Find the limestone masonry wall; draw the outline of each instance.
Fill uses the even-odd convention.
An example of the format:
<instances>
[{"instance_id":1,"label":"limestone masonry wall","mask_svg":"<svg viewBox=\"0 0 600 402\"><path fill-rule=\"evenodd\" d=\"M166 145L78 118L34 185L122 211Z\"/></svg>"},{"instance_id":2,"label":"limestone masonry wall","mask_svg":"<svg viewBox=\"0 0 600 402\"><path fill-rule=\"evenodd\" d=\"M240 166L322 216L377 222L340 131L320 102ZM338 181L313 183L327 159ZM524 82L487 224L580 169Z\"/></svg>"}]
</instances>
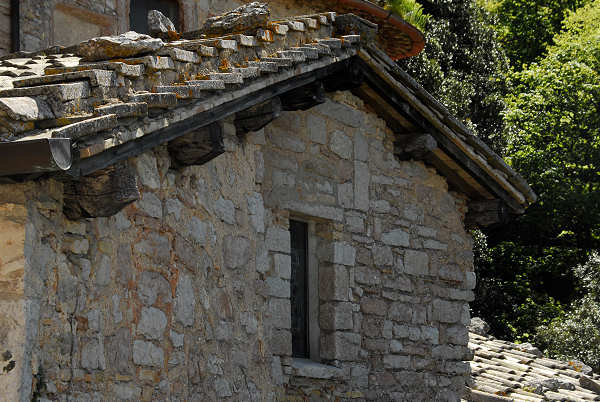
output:
<instances>
[{"instance_id":1,"label":"limestone masonry wall","mask_svg":"<svg viewBox=\"0 0 600 402\"><path fill-rule=\"evenodd\" d=\"M0 385L11 384L9 400L30 400L32 396L51 401L159 400L180 401L232 400L391 400L458 400L468 372L467 326L473 285L471 239L462 226L466 200L448 191L445 179L419 162L398 162L393 156L393 135L383 122L350 93L337 93L325 103L306 112L286 112L263 130L238 138L233 124L225 121L226 152L205 165L174 170L165 145L129 161L137 170L142 198L113 217L70 221L62 214L62 185L53 180L23 185L0 185L0 224L14 228L16 246L0 257L0 286L16 280L15 294L0 301L2 324L14 320L10 335L0 331L0 357L10 351L17 368L12 378L0 373ZM311 304L319 328L317 356L311 362L291 358L290 306L290 216L312 222L314 229L314 260L310 268L318 270L317 302ZM8 304L22 313L13 315Z\"/></svg>"}]
</instances>

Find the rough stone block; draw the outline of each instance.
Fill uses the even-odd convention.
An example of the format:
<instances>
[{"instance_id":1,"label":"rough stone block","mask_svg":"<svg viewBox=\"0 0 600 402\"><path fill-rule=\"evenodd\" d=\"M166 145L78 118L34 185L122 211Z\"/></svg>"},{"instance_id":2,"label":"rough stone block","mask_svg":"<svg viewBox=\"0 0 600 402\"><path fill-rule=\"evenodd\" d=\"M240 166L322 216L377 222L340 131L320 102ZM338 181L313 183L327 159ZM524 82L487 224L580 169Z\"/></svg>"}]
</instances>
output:
<instances>
[{"instance_id":1,"label":"rough stone block","mask_svg":"<svg viewBox=\"0 0 600 402\"><path fill-rule=\"evenodd\" d=\"M466 346L468 343L469 336L468 334L468 330L465 326L461 325L456 325L446 328L445 332L446 338L446 342L457 345L461 345Z\"/></svg>"},{"instance_id":2,"label":"rough stone block","mask_svg":"<svg viewBox=\"0 0 600 402\"><path fill-rule=\"evenodd\" d=\"M275 328L280 328L287 329L291 328L291 307L289 299L283 299L273 298L269 300L269 309L270 321Z\"/></svg>"},{"instance_id":3,"label":"rough stone block","mask_svg":"<svg viewBox=\"0 0 600 402\"><path fill-rule=\"evenodd\" d=\"M136 365L162 367L164 363L164 351L160 348L151 342L139 340L135 340L133 346L133 360Z\"/></svg>"},{"instance_id":4,"label":"rough stone block","mask_svg":"<svg viewBox=\"0 0 600 402\"><path fill-rule=\"evenodd\" d=\"M345 242L335 242L333 245L333 263L342 265L351 266L355 265L356 252L355 248L351 245Z\"/></svg>"},{"instance_id":5,"label":"rough stone block","mask_svg":"<svg viewBox=\"0 0 600 402\"><path fill-rule=\"evenodd\" d=\"M162 203L160 199L156 195L152 193L147 192L142 194L142 199L137 202L140 209L151 217L161 219L163 215Z\"/></svg>"},{"instance_id":6,"label":"rough stone block","mask_svg":"<svg viewBox=\"0 0 600 402\"><path fill-rule=\"evenodd\" d=\"M441 279L457 282L462 282L465 278L465 274L459 266L453 265L446 265L439 268L438 275Z\"/></svg>"},{"instance_id":7,"label":"rough stone block","mask_svg":"<svg viewBox=\"0 0 600 402\"><path fill-rule=\"evenodd\" d=\"M457 302L452 302L439 299L433 300L433 307L432 311L433 317L433 321L437 321L445 323L455 323L460 322L463 305L465 303Z\"/></svg>"},{"instance_id":8,"label":"rough stone block","mask_svg":"<svg viewBox=\"0 0 600 402\"><path fill-rule=\"evenodd\" d=\"M227 200L221 197L214 203L214 211L217 217L218 217L223 221L229 224L235 224L235 205L231 200Z\"/></svg>"},{"instance_id":9,"label":"rough stone block","mask_svg":"<svg viewBox=\"0 0 600 402\"><path fill-rule=\"evenodd\" d=\"M383 359L384 367L388 369L406 369L410 368L410 356L393 355L386 355Z\"/></svg>"},{"instance_id":10,"label":"rough stone block","mask_svg":"<svg viewBox=\"0 0 600 402\"><path fill-rule=\"evenodd\" d=\"M192 278L186 274L180 275L177 285L174 311L176 320L185 326L190 326L194 324L195 307L196 303L195 294L192 284Z\"/></svg>"},{"instance_id":11,"label":"rough stone block","mask_svg":"<svg viewBox=\"0 0 600 402\"><path fill-rule=\"evenodd\" d=\"M374 246L372 251L373 255L373 259L376 266L390 266L394 264L394 256L392 251L389 246Z\"/></svg>"},{"instance_id":12,"label":"rough stone block","mask_svg":"<svg viewBox=\"0 0 600 402\"><path fill-rule=\"evenodd\" d=\"M291 279L291 259L290 255L284 254L276 254L273 256L275 272L279 275L280 278L285 279Z\"/></svg>"},{"instance_id":13,"label":"rough stone block","mask_svg":"<svg viewBox=\"0 0 600 402\"><path fill-rule=\"evenodd\" d=\"M320 267L319 274L319 280L320 284L319 293L320 300L339 301L348 301L349 275L347 268L343 266L333 265L327 265L323 267Z\"/></svg>"},{"instance_id":14,"label":"rough stone block","mask_svg":"<svg viewBox=\"0 0 600 402\"><path fill-rule=\"evenodd\" d=\"M334 359L346 361L354 361L357 359L361 343L361 335L359 334L348 332L332 332L321 337L321 356L326 359Z\"/></svg>"},{"instance_id":15,"label":"rough stone block","mask_svg":"<svg viewBox=\"0 0 600 402\"><path fill-rule=\"evenodd\" d=\"M248 211L250 223L255 231L258 233L264 233L265 229L265 211L263 199L261 193L254 192L247 196Z\"/></svg>"},{"instance_id":16,"label":"rough stone block","mask_svg":"<svg viewBox=\"0 0 600 402\"><path fill-rule=\"evenodd\" d=\"M283 356L290 356L292 353L292 336L290 331L282 329L280 330L273 330L270 337L269 341L269 345L273 354Z\"/></svg>"},{"instance_id":17,"label":"rough stone block","mask_svg":"<svg viewBox=\"0 0 600 402\"><path fill-rule=\"evenodd\" d=\"M357 161L354 164L354 204L356 209L364 211L368 211L369 207L369 197L370 175L369 169L367 164L363 162Z\"/></svg>"},{"instance_id":18,"label":"rough stone block","mask_svg":"<svg viewBox=\"0 0 600 402\"><path fill-rule=\"evenodd\" d=\"M147 338L145 339L162 339L167 323L167 318L163 311L153 307L144 307L141 311L140 319L136 330Z\"/></svg>"},{"instance_id":19,"label":"rough stone block","mask_svg":"<svg viewBox=\"0 0 600 402\"><path fill-rule=\"evenodd\" d=\"M275 277L268 277L266 280L267 290L267 294L270 296L284 298L289 298L291 290L290 285L290 281Z\"/></svg>"},{"instance_id":20,"label":"rough stone block","mask_svg":"<svg viewBox=\"0 0 600 402\"><path fill-rule=\"evenodd\" d=\"M362 284L371 286L374 285L378 285L381 281L381 277L380 272L376 270L369 267L364 266L360 266L355 268L354 277L355 282Z\"/></svg>"},{"instance_id":21,"label":"rough stone block","mask_svg":"<svg viewBox=\"0 0 600 402\"><path fill-rule=\"evenodd\" d=\"M268 227L266 237L266 242L267 248L271 251L281 252L286 253L290 253L290 249L291 245L290 240L290 231L279 227Z\"/></svg>"},{"instance_id":22,"label":"rough stone block","mask_svg":"<svg viewBox=\"0 0 600 402\"><path fill-rule=\"evenodd\" d=\"M235 237L231 236L227 236L224 241L224 258L225 266L231 269L243 268L249 261L250 257L250 242L247 238L239 236Z\"/></svg>"},{"instance_id":23,"label":"rough stone block","mask_svg":"<svg viewBox=\"0 0 600 402\"><path fill-rule=\"evenodd\" d=\"M84 369L93 370L106 370L106 364L104 352L104 346L103 342L99 339L91 339L86 343L85 342L81 350L81 365Z\"/></svg>"},{"instance_id":24,"label":"rough stone block","mask_svg":"<svg viewBox=\"0 0 600 402\"><path fill-rule=\"evenodd\" d=\"M329 303L321 305L319 317L320 325L321 330L329 330L334 331L353 329L353 317L352 304L347 302L343 302L341 303Z\"/></svg>"},{"instance_id":25,"label":"rough stone block","mask_svg":"<svg viewBox=\"0 0 600 402\"><path fill-rule=\"evenodd\" d=\"M153 190L156 190L160 188L160 176L158 171L156 158L149 153L145 153L135 158L135 163L140 180L143 186L145 186Z\"/></svg>"},{"instance_id":26,"label":"rough stone block","mask_svg":"<svg viewBox=\"0 0 600 402\"><path fill-rule=\"evenodd\" d=\"M429 258L426 253L413 250L406 250L404 258L404 271L408 274L420 276L424 276L429 274Z\"/></svg>"},{"instance_id":27,"label":"rough stone block","mask_svg":"<svg viewBox=\"0 0 600 402\"><path fill-rule=\"evenodd\" d=\"M380 316L385 316L387 313L387 303L383 300L376 297L366 297L361 300L361 311L366 314L372 314Z\"/></svg>"},{"instance_id":28,"label":"rough stone block","mask_svg":"<svg viewBox=\"0 0 600 402\"><path fill-rule=\"evenodd\" d=\"M353 148L353 144L352 139L339 130L335 130L331 135L329 146L330 150L341 158L344 159L350 159L352 156Z\"/></svg>"},{"instance_id":29,"label":"rough stone block","mask_svg":"<svg viewBox=\"0 0 600 402\"><path fill-rule=\"evenodd\" d=\"M391 320L399 322L404 322L408 323L412 321L413 309L412 305L404 303L399 302L395 302L390 305L388 316Z\"/></svg>"},{"instance_id":30,"label":"rough stone block","mask_svg":"<svg viewBox=\"0 0 600 402\"><path fill-rule=\"evenodd\" d=\"M393 246L404 247L408 247L410 244L409 237L408 233L401 229L395 229L389 232L383 233L382 238L383 243Z\"/></svg>"}]
</instances>

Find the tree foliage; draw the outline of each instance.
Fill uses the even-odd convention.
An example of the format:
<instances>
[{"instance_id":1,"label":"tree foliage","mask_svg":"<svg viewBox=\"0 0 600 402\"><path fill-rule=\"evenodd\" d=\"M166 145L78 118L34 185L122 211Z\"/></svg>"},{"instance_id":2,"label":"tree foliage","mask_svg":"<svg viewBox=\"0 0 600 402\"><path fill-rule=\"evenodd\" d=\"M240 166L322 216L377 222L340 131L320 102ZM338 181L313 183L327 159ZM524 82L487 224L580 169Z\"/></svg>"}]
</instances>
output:
<instances>
[{"instance_id":1,"label":"tree foliage","mask_svg":"<svg viewBox=\"0 0 600 402\"><path fill-rule=\"evenodd\" d=\"M580 299L574 302L569 312L562 314L547 324L540 326L537 330L536 342L545 349L546 354L563 359L575 359L580 360L590 366L596 371L600 371L600 256L599 252L593 252L587 263L580 265L575 271L576 275L582 282L587 293Z\"/></svg>"},{"instance_id":2,"label":"tree foliage","mask_svg":"<svg viewBox=\"0 0 600 402\"><path fill-rule=\"evenodd\" d=\"M508 69L508 62L498 41L492 25L493 21L491 16L473 0L448 1L432 0L419 0L424 12L430 16L425 30L426 46L419 56L400 61L399 65L412 75L427 90L445 105L455 116L468 124L479 136L501 154L504 144L502 138L503 122L500 114L504 107L503 97L506 91L505 84L505 74Z\"/></svg>"},{"instance_id":3,"label":"tree foliage","mask_svg":"<svg viewBox=\"0 0 600 402\"><path fill-rule=\"evenodd\" d=\"M486 3L487 9L499 16L497 27L500 40L506 50L512 65L519 69L524 64L530 64L546 53L547 46L552 44L554 36L560 32L563 21L570 11L575 10L588 0L491 0Z\"/></svg>"},{"instance_id":4,"label":"tree foliage","mask_svg":"<svg viewBox=\"0 0 600 402\"><path fill-rule=\"evenodd\" d=\"M549 46L547 55L526 69L511 75L513 91L506 99L507 107L505 114L508 159L514 168L523 174L539 196L538 202L513 224L500 230L489 233L493 248L488 250L489 260L478 258L479 283L474 309L496 326L496 335L518 340L527 340L534 336L537 326L549 324L552 319L563 314L563 308L587 292L572 268L587 260L590 250L600 248L600 69L600 0L596 0L571 15L564 21L564 32L554 37L555 45Z\"/></svg>"},{"instance_id":5,"label":"tree foliage","mask_svg":"<svg viewBox=\"0 0 600 402\"><path fill-rule=\"evenodd\" d=\"M429 19L429 15L425 14L421 5L414 0L386 0L385 8L392 11L402 17L407 22L416 27L422 31L426 31L426 25Z\"/></svg>"}]
</instances>

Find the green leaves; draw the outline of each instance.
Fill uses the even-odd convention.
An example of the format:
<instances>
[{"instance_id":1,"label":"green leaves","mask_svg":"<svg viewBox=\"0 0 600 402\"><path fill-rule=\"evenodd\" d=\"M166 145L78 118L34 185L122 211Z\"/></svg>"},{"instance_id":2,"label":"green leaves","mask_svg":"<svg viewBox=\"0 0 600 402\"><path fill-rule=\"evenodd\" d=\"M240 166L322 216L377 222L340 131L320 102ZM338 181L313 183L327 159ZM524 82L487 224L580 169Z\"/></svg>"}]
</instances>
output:
<instances>
[{"instance_id":1,"label":"green leaves","mask_svg":"<svg viewBox=\"0 0 600 402\"><path fill-rule=\"evenodd\" d=\"M414 0L386 0L387 4L385 8L392 11L402 17L407 22L418 28L419 30L424 31L426 30L426 26L430 15L424 14L422 6Z\"/></svg>"}]
</instances>

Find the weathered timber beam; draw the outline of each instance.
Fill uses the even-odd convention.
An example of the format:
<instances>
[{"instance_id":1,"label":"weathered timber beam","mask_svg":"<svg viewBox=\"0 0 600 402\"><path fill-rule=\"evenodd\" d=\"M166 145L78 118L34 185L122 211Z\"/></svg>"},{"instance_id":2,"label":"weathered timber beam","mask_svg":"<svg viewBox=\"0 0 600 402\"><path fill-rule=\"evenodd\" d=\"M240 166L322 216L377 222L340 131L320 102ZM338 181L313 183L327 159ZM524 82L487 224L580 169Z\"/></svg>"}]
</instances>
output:
<instances>
[{"instance_id":1,"label":"weathered timber beam","mask_svg":"<svg viewBox=\"0 0 600 402\"><path fill-rule=\"evenodd\" d=\"M140 195L136 180L135 170L125 161L86 176L75 179L71 178L64 183L64 213L69 219L74 220L85 218L106 217L112 216L129 204L139 199Z\"/></svg>"},{"instance_id":2,"label":"weathered timber beam","mask_svg":"<svg viewBox=\"0 0 600 402\"><path fill-rule=\"evenodd\" d=\"M430 134L424 133L415 133L417 134L398 135L395 144L395 155L401 160L423 160L437 148L437 141Z\"/></svg>"},{"instance_id":3,"label":"weathered timber beam","mask_svg":"<svg viewBox=\"0 0 600 402\"><path fill-rule=\"evenodd\" d=\"M253 131L258 131L275 119L280 116L282 109L282 102L278 96L267 101L237 113L235 117L234 123L236 127L236 131L238 135L244 134Z\"/></svg>"},{"instance_id":4,"label":"weathered timber beam","mask_svg":"<svg viewBox=\"0 0 600 402\"><path fill-rule=\"evenodd\" d=\"M364 63L365 81L373 88L377 91L379 95L397 110L405 116L416 126L422 131L430 133L438 143L439 148L443 149L458 165L486 187L489 190L500 198L517 213L523 213L523 208L499 183L494 180L474 161L467 155L455 144L435 127L417 111L413 108L397 94L390 90L388 85L365 63L361 61L357 63Z\"/></svg>"},{"instance_id":5,"label":"weathered timber beam","mask_svg":"<svg viewBox=\"0 0 600 402\"><path fill-rule=\"evenodd\" d=\"M330 75L323 81L325 90L329 92L351 90L359 87L363 84L365 77L364 70L361 65L355 61L350 63L346 69L337 74Z\"/></svg>"},{"instance_id":6,"label":"weathered timber beam","mask_svg":"<svg viewBox=\"0 0 600 402\"><path fill-rule=\"evenodd\" d=\"M224 152L223 133L223 127L221 122L216 122L198 129L190 133L175 139L168 144L168 149L174 165L179 166L201 165L220 155Z\"/></svg>"},{"instance_id":7,"label":"weathered timber beam","mask_svg":"<svg viewBox=\"0 0 600 402\"><path fill-rule=\"evenodd\" d=\"M511 212L509 207L501 200L496 199L494 200L480 200L468 202L468 211L465 218L465 225L468 229L479 228L483 228L498 224L503 225L511 221L514 216Z\"/></svg>"},{"instance_id":8,"label":"weathered timber beam","mask_svg":"<svg viewBox=\"0 0 600 402\"><path fill-rule=\"evenodd\" d=\"M319 104L324 103L326 99L324 86L320 80L296 89L285 94L281 95L282 108L286 111L307 110Z\"/></svg>"}]
</instances>

